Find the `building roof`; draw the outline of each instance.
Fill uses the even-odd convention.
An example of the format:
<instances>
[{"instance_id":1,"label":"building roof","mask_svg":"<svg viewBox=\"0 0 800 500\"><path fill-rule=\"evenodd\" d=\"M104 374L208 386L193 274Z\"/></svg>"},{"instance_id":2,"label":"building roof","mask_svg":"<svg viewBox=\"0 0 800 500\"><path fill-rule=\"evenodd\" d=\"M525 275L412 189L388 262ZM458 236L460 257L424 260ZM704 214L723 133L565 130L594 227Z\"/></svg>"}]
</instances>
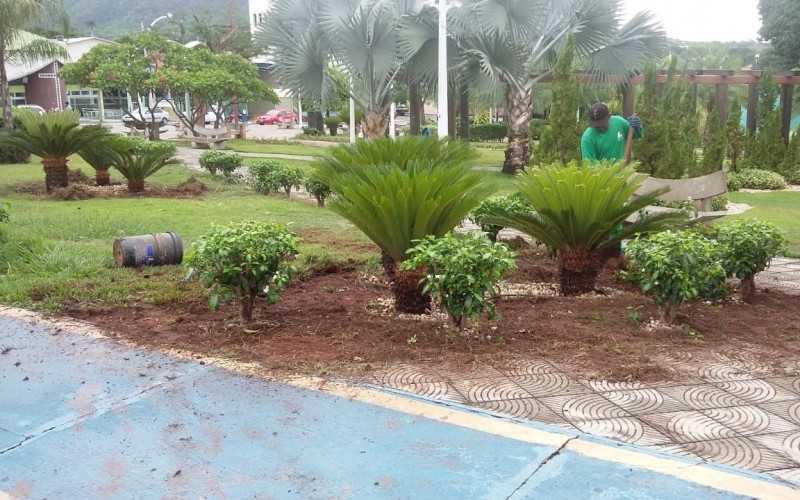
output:
<instances>
[{"instance_id":1,"label":"building roof","mask_svg":"<svg viewBox=\"0 0 800 500\"><path fill-rule=\"evenodd\" d=\"M66 47L70 57L66 59L59 58L34 61L29 61L25 63L5 63L9 81L15 81L34 74L53 63L54 62L64 63L70 61L76 61L96 45L112 43L111 41L97 37L81 37L62 40L52 40ZM18 45L23 45L37 39L43 39L38 35L24 31L18 40Z\"/></svg>"}]
</instances>

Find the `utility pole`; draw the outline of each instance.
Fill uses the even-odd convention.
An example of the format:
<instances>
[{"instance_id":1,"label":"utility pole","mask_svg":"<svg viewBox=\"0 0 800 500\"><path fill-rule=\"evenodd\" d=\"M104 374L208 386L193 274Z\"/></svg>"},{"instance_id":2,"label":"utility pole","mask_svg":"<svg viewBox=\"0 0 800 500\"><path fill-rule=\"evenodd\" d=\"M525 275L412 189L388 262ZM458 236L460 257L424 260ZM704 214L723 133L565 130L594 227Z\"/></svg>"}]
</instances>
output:
<instances>
[{"instance_id":1,"label":"utility pole","mask_svg":"<svg viewBox=\"0 0 800 500\"><path fill-rule=\"evenodd\" d=\"M447 0L438 0L439 21L438 46L438 90L437 94L438 116L438 137L441 139L447 138L449 134L449 111L448 96L447 31Z\"/></svg>"}]
</instances>

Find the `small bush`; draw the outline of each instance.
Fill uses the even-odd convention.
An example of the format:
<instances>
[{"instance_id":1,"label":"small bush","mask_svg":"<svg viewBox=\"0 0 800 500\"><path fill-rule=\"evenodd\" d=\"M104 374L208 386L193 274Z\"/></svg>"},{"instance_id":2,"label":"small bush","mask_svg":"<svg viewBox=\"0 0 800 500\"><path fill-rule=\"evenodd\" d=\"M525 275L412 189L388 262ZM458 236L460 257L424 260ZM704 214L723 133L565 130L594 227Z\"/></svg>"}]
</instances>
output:
<instances>
[{"instance_id":1,"label":"small bush","mask_svg":"<svg viewBox=\"0 0 800 500\"><path fill-rule=\"evenodd\" d=\"M0 223L5 223L9 221L10 217L9 209L9 205L6 203L0 202Z\"/></svg>"},{"instance_id":2,"label":"small bush","mask_svg":"<svg viewBox=\"0 0 800 500\"><path fill-rule=\"evenodd\" d=\"M433 297L449 315L456 326L462 327L465 319L476 318L485 312L491 320L495 315L495 307L493 299L496 294L496 286L506 272L515 266L514 260L515 254L505 245L492 242L481 235L467 235L459 237L449 234L441 238L430 236L421 241L408 252L408 259L401 264L401 269L407 271L422 269L426 271L423 281L423 292Z\"/></svg>"},{"instance_id":3,"label":"small bush","mask_svg":"<svg viewBox=\"0 0 800 500\"><path fill-rule=\"evenodd\" d=\"M751 302L755 291L754 276L765 270L773 258L779 256L786 248L787 240L775 225L767 222L752 219L748 220L741 219L718 226L716 236L721 248L722 264L728 276L738 278L742 281L741 292L742 299L746 302Z\"/></svg>"},{"instance_id":4,"label":"small bush","mask_svg":"<svg viewBox=\"0 0 800 500\"><path fill-rule=\"evenodd\" d=\"M625 252L629 262L629 270L626 274L628 278L639 284L643 292L653 297L661 309L663 320L673 324L678 307L685 302L701 297L723 297L726 292L726 274L719 259L720 251L716 243L695 232L687 231L666 231L646 238L637 238L628 245Z\"/></svg>"},{"instance_id":5,"label":"small bush","mask_svg":"<svg viewBox=\"0 0 800 500\"><path fill-rule=\"evenodd\" d=\"M294 269L291 262L298 253L296 237L282 225L249 221L226 227L219 227L200 239L195 245L193 254L188 258L189 276L198 278L204 287L210 291L209 304L212 309L216 309L220 303L234 297L240 301L242 321L248 322L252 320L253 308L256 298L263 295L269 304L277 303L281 292L289 282Z\"/></svg>"},{"instance_id":6,"label":"small bush","mask_svg":"<svg viewBox=\"0 0 800 500\"><path fill-rule=\"evenodd\" d=\"M30 159L31 155L28 152L9 145L0 145L0 165L5 164L20 164L27 163ZM19 118L15 116L14 119L14 128L19 127L20 123ZM0 129L0 135L6 130Z\"/></svg>"},{"instance_id":7,"label":"small bush","mask_svg":"<svg viewBox=\"0 0 800 500\"><path fill-rule=\"evenodd\" d=\"M730 191L737 191L741 189L770 190L781 190L786 188L787 183L783 176L777 173L765 170L755 169L745 169L738 172L729 174L728 187Z\"/></svg>"},{"instance_id":8,"label":"small bush","mask_svg":"<svg viewBox=\"0 0 800 500\"><path fill-rule=\"evenodd\" d=\"M303 184L304 174L302 170L298 168L289 166L282 162L273 160L261 160L253 164L249 167L249 171L252 178L255 190L260 193L267 194L283 192L289 197L293 188L298 188Z\"/></svg>"},{"instance_id":9,"label":"small bush","mask_svg":"<svg viewBox=\"0 0 800 500\"><path fill-rule=\"evenodd\" d=\"M515 214L529 214L533 212L533 209L529 202L519 193L515 193L510 195L490 198L486 200L470 214L470 219L484 231L491 241L497 241L498 234L504 227L489 223L488 219L494 215L497 210Z\"/></svg>"},{"instance_id":10,"label":"small bush","mask_svg":"<svg viewBox=\"0 0 800 500\"><path fill-rule=\"evenodd\" d=\"M714 197L711 201L711 205L712 211L720 212L728 210L729 198L725 195L721 195Z\"/></svg>"},{"instance_id":11,"label":"small bush","mask_svg":"<svg viewBox=\"0 0 800 500\"><path fill-rule=\"evenodd\" d=\"M322 135L322 132L315 128L307 127L303 127L302 132L303 135L310 136L318 136Z\"/></svg>"},{"instance_id":12,"label":"small bush","mask_svg":"<svg viewBox=\"0 0 800 500\"><path fill-rule=\"evenodd\" d=\"M496 124L474 125L470 127L470 140L478 142L504 141L507 135L507 126L504 124Z\"/></svg>"},{"instance_id":13,"label":"small bush","mask_svg":"<svg viewBox=\"0 0 800 500\"><path fill-rule=\"evenodd\" d=\"M234 152L224 151L208 151L202 154L199 160L200 166L215 176L219 171L225 177L231 177L238 168L242 167L243 161L241 156Z\"/></svg>"},{"instance_id":14,"label":"small bush","mask_svg":"<svg viewBox=\"0 0 800 500\"><path fill-rule=\"evenodd\" d=\"M310 178L306 180L304 186L306 191L316 199L319 207L324 207L326 199L331 195L331 190L329 186L321 181Z\"/></svg>"}]
</instances>

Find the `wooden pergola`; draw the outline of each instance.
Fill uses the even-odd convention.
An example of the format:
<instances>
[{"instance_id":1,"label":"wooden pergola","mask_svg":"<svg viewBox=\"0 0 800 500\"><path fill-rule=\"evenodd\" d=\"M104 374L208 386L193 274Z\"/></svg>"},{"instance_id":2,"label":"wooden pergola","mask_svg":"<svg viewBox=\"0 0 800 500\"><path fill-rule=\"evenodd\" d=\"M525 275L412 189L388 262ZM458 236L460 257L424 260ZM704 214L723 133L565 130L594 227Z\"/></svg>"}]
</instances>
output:
<instances>
[{"instance_id":1,"label":"wooden pergola","mask_svg":"<svg viewBox=\"0 0 800 500\"><path fill-rule=\"evenodd\" d=\"M726 122L729 109L729 86L734 85L748 85L747 120L747 128L749 133L755 133L757 127L758 107L758 89L763 73L759 70L741 70L737 71L719 70L691 70L675 75L679 78L685 79L696 88L700 85L714 85L716 89L716 103L723 123ZM790 135L790 125L792 114L792 107L795 85L800 85L800 71L777 73L773 77L776 84L780 85L780 99L782 134L785 142L788 143ZM623 89L623 109L626 116L633 114L635 107L636 85L644 82L644 75L636 75ZM666 82L668 76L665 70L657 74L657 82L662 83Z\"/></svg>"}]
</instances>

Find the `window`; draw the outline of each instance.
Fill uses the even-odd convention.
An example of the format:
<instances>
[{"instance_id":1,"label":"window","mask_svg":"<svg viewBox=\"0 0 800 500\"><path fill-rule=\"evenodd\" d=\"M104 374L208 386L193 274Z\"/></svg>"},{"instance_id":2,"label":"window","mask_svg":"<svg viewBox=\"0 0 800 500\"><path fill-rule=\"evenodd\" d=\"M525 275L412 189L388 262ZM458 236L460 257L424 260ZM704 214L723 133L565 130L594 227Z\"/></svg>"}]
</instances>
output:
<instances>
[{"instance_id":1,"label":"window","mask_svg":"<svg viewBox=\"0 0 800 500\"><path fill-rule=\"evenodd\" d=\"M27 105L26 97L24 92L13 92L10 94L11 98L11 103L12 107L14 106Z\"/></svg>"},{"instance_id":2,"label":"window","mask_svg":"<svg viewBox=\"0 0 800 500\"><path fill-rule=\"evenodd\" d=\"M258 24L258 21L257 14L253 14L253 24L256 25Z\"/></svg>"}]
</instances>

